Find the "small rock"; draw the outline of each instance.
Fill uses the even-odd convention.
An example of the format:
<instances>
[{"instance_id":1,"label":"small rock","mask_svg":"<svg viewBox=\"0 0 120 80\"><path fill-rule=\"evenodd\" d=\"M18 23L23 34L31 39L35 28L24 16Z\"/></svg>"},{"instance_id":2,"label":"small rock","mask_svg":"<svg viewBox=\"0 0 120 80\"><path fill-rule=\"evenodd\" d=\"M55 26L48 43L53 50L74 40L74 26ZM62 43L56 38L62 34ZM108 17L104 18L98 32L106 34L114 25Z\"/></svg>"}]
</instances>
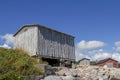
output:
<instances>
[{"instance_id":1,"label":"small rock","mask_svg":"<svg viewBox=\"0 0 120 80\"><path fill-rule=\"evenodd\" d=\"M45 76L44 80L62 80L59 76L51 75L46 77Z\"/></svg>"},{"instance_id":2,"label":"small rock","mask_svg":"<svg viewBox=\"0 0 120 80\"><path fill-rule=\"evenodd\" d=\"M62 78L61 76L62 80L77 80L72 76L62 76Z\"/></svg>"},{"instance_id":3,"label":"small rock","mask_svg":"<svg viewBox=\"0 0 120 80\"><path fill-rule=\"evenodd\" d=\"M50 65L46 65L45 68L45 75L44 76L53 75L57 74L54 72L56 71L54 67L53 69Z\"/></svg>"}]
</instances>

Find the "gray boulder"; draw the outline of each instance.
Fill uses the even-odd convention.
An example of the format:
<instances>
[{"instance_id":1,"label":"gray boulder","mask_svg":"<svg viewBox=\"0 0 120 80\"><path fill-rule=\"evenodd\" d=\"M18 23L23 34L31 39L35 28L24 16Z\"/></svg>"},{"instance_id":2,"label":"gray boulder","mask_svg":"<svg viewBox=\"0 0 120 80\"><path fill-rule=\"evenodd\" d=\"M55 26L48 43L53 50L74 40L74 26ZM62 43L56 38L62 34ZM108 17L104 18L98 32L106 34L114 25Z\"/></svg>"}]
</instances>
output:
<instances>
[{"instance_id":1,"label":"gray boulder","mask_svg":"<svg viewBox=\"0 0 120 80\"><path fill-rule=\"evenodd\" d=\"M62 80L61 77L53 75L52 75L45 77L44 80Z\"/></svg>"},{"instance_id":2,"label":"gray boulder","mask_svg":"<svg viewBox=\"0 0 120 80\"><path fill-rule=\"evenodd\" d=\"M45 75L44 76L52 75L56 75L55 70L56 72L56 69L51 67L50 65L46 65L45 68Z\"/></svg>"},{"instance_id":3,"label":"gray boulder","mask_svg":"<svg viewBox=\"0 0 120 80\"><path fill-rule=\"evenodd\" d=\"M76 80L76 78L72 76L62 76L62 78L61 76L62 80Z\"/></svg>"}]
</instances>

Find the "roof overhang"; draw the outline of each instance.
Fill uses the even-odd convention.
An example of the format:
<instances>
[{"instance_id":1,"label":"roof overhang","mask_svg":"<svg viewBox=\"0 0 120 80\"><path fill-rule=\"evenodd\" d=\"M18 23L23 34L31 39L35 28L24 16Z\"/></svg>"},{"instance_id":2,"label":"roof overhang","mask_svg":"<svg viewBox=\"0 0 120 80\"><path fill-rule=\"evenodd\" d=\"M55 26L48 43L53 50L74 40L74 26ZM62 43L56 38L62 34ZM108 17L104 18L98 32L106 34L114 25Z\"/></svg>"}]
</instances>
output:
<instances>
[{"instance_id":1,"label":"roof overhang","mask_svg":"<svg viewBox=\"0 0 120 80\"><path fill-rule=\"evenodd\" d=\"M62 32L49 28L39 24L27 24L29 25L25 25L20 28L13 36L15 37L23 28L28 27L40 27L48 29L62 34L69 36L73 38L76 38L73 36Z\"/></svg>"}]
</instances>

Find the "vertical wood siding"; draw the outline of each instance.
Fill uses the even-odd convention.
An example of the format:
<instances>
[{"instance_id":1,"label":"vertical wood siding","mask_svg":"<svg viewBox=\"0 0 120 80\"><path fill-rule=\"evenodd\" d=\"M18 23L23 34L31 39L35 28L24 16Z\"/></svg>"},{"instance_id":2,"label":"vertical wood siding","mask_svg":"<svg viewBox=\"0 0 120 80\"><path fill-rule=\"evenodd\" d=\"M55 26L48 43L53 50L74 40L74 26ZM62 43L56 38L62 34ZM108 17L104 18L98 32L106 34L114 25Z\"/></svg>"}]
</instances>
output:
<instances>
[{"instance_id":1,"label":"vertical wood siding","mask_svg":"<svg viewBox=\"0 0 120 80\"><path fill-rule=\"evenodd\" d=\"M75 60L75 56L74 43L74 38L70 36L63 34L53 30L40 27L37 29L39 29L38 32L39 33L38 38L38 49L39 53L41 56L50 57L59 58L66 59Z\"/></svg>"},{"instance_id":2,"label":"vertical wood siding","mask_svg":"<svg viewBox=\"0 0 120 80\"><path fill-rule=\"evenodd\" d=\"M74 41L74 37L70 36L60 32L58 32L54 30L39 26L27 26L29 27L25 27L19 31L19 34L18 32L16 36L15 34L15 39L14 48L22 49L28 52L30 56L32 56L36 55L36 53L40 55L40 56L53 58L64 59L75 60L75 56Z\"/></svg>"},{"instance_id":3,"label":"vertical wood siding","mask_svg":"<svg viewBox=\"0 0 120 80\"><path fill-rule=\"evenodd\" d=\"M38 39L37 35L37 31L38 29L37 28L39 27L31 27L27 28L29 27L25 27L19 32L20 33L16 35L15 38L14 48L16 48L24 50L29 53L30 56L36 55L37 47L37 39L38 41L37 37Z\"/></svg>"},{"instance_id":4,"label":"vertical wood siding","mask_svg":"<svg viewBox=\"0 0 120 80\"><path fill-rule=\"evenodd\" d=\"M90 65L90 61L86 59L82 60L79 62L79 65Z\"/></svg>"}]
</instances>

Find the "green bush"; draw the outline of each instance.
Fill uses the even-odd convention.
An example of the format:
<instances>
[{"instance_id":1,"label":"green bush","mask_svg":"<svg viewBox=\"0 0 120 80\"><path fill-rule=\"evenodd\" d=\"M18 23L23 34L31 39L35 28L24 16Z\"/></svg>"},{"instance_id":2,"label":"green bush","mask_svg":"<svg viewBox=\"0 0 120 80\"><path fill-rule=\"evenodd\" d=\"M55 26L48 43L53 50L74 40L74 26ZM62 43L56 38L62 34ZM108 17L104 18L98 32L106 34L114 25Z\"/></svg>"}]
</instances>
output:
<instances>
[{"instance_id":1,"label":"green bush","mask_svg":"<svg viewBox=\"0 0 120 80\"><path fill-rule=\"evenodd\" d=\"M22 77L22 76L27 75L31 75L35 74L38 75L42 75L44 74L44 70L38 68L33 65L38 64L38 62L33 58L27 55L27 53L21 50L16 50L10 49L0 48L0 80L2 79L3 80L24 80Z\"/></svg>"}]
</instances>

